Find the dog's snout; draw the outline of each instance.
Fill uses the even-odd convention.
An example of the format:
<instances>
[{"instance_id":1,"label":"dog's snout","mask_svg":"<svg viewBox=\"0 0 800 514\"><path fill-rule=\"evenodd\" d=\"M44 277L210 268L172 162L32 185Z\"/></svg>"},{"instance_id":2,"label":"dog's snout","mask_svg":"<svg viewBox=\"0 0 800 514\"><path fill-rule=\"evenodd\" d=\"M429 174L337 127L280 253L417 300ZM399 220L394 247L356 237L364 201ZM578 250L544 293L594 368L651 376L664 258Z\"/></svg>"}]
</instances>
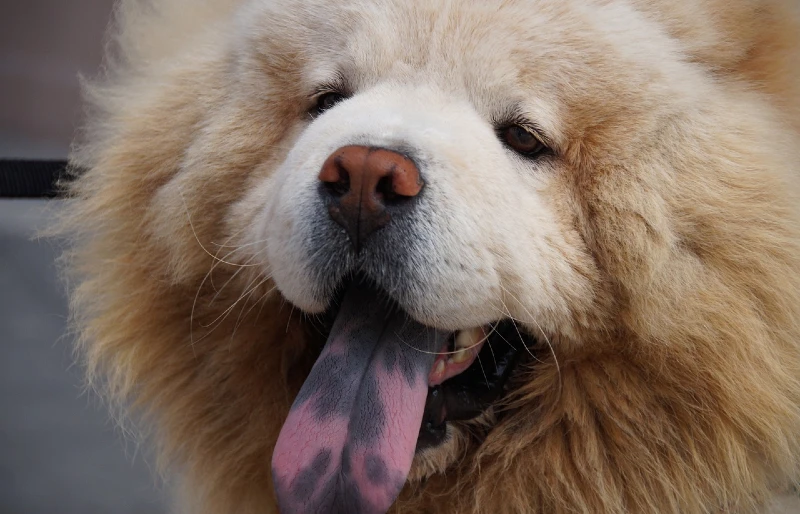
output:
<instances>
[{"instance_id":1,"label":"dog's snout","mask_svg":"<svg viewBox=\"0 0 800 514\"><path fill-rule=\"evenodd\" d=\"M347 146L339 149L329 156L322 167L319 178L331 218L345 229L356 251L370 235L390 222L393 215L399 214L412 198L419 194L424 186L418 167L409 157L398 152L386 149L362 146Z\"/></svg>"}]
</instances>

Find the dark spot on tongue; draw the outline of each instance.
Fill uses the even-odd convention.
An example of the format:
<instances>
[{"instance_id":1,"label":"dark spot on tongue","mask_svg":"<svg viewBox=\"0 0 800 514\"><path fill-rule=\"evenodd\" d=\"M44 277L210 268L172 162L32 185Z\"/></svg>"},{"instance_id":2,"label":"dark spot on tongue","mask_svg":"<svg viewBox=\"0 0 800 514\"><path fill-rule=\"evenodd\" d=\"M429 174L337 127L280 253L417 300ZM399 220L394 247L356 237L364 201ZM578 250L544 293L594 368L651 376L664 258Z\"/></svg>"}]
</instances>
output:
<instances>
[{"instance_id":1,"label":"dark spot on tongue","mask_svg":"<svg viewBox=\"0 0 800 514\"><path fill-rule=\"evenodd\" d=\"M322 477L324 476L330 465L331 457L331 450L321 450L312 463L301 471L292 489L292 493L296 499L302 500L311 496L318 486Z\"/></svg>"},{"instance_id":2,"label":"dark spot on tongue","mask_svg":"<svg viewBox=\"0 0 800 514\"><path fill-rule=\"evenodd\" d=\"M402 488L412 461L427 394L427 378L434 360L433 352L441 348L448 335L417 323L370 289L356 285L347 292L325 347L298 394L278 439L272 461L273 479L281 513L325 513L375 514L387 512Z\"/></svg>"},{"instance_id":3,"label":"dark spot on tongue","mask_svg":"<svg viewBox=\"0 0 800 514\"><path fill-rule=\"evenodd\" d=\"M388 478L387 468L385 463L381 457L374 455L368 455L365 463L368 479L370 482L376 485L381 485L385 484Z\"/></svg>"},{"instance_id":4,"label":"dark spot on tongue","mask_svg":"<svg viewBox=\"0 0 800 514\"><path fill-rule=\"evenodd\" d=\"M410 356L407 351L401 351L404 349L389 346L385 349L385 353L383 361L387 372L391 373L397 371L401 372L406 379L409 385L413 385L417 377L417 371L418 367L415 359ZM431 350L425 349L429 351L436 351L438 348Z\"/></svg>"}]
</instances>

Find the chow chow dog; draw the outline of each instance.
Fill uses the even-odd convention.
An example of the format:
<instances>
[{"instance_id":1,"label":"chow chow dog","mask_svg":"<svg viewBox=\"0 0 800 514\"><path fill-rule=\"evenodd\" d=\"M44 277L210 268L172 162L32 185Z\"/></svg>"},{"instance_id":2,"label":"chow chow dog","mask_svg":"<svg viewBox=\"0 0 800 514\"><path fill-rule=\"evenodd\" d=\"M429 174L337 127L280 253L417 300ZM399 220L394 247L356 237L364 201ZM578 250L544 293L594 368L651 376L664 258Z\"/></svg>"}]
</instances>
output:
<instances>
[{"instance_id":1,"label":"chow chow dog","mask_svg":"<svg viewBox=\"0 0 800 514\"><path fill-rule=\"evenodd\" d=\"M795 2L775 0L345 0L123 0L118 8L104 74L86 86L88 120L71 159L83 171L70 186L62 226L72 242L65 256L79 346L89 380L155 449L163 468L180 477L181 507L189 513L763 513L775 493L790 491L800 473L800 32Z\"/></svg>"}]
</instances>

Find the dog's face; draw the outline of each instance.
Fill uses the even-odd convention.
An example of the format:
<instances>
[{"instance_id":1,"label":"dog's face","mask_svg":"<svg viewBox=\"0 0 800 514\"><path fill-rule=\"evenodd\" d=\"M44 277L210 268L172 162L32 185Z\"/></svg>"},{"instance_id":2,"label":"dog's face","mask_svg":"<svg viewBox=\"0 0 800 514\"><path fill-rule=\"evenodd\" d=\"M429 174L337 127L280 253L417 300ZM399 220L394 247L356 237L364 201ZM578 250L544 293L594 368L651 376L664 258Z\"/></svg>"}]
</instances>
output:
<instances>
[{"instance_id":1,"label":"dog's face","mask_svg":"<svg viewBox=\"0 0 800 514\"><path fill-rule=\"evenodd\" d=\"M282 363L286 376L301 371L303 382L275 445L271 471L282 512L386 511L405 482L444 472L484 451L509 475L512 460L536 441L542 452L562 458L562 422L576 433L605 419L588 414L618 407L609 391L622 387L631 428L613 433L631 435L662 409L664 426L711 385L690 383L713 367L696 356L722 333L758 332L757 312L719 299L766 297L781 288L743 246L782 258L790 236L763 237L789 211L763 191L781 191L773 175L750 170L781 169L784 148L760 102L740 100L738 89L720 87L708 69L723 70L735 51L703 63L714 43L682 44L637 2L540 0L492 2L411 0L395 1L254 0L208 3L233 14L203 25L175 60L141 59L149 76L125 94L108 95L110 132L88 147L94 169L80 186L94 196L84 215L101 235L85 254L104 264L84 290L115 282L117 302L93 300L94 334L133 334L93 347L91 360L125 363L112 370L122 384L145 383L164 412L173 413L159 388L183 372L185 386L231 399L243 394L244 418L265 399L283 398L284 376L262 377L239 359ZM207 329L201 348L191 334L192 359L181 359L172 339L186 337L186 324ZM557 354L576 367L597 358L605 367L562 377ZM654 377L682 377L645 399L639 386ZM135 249L145 241L154 258L135 268ZM143 335L159 315L170 335ZM263 346L257 326L284 326ZM218 329L245 299L229 336ZM273 297L305 314L286 319ZM288 335L298 322L319 338ZM250 324L242 323L256 306L267 313ZM173 428L191 418L175 406ZM741 234L733 218L761 228ZM128 315L128 293L133 288L138 311ZM154 48L170 42L137 40L135 31L125 36ZM131 320L127 331L111 325L118 319ZM552 427L555 444L541 442ZM175 393L174 405L190 405Z\"/></svg>"},{"instance_id":2,"label":"dog's face","mask_svg":"<svg viewBox=\"0 0 800 514\"><path fill-rule=\"evenodd\" d=\"M287 300L309 314L326 311L344 280L356 273L369 279L421 323L450 330L478 327L508 316L565 339L580 340L588 317L596 318L597 272L583 233L587 187L595 179L586 172L636 156L642 141L648 141L658 119L683 108L675 103L693 87L691 69L681 69L681 82L670 75L680 66L666 38L660 39L642 16L623 6L586 7L558 2L509 2L501 6L382 2L363 5L357 1L323 7L312 2L251 2L239 15L235 93L247 98L225 115L258 124L264 110L252 111L252 102L275 102L284 135L235 208L241 238ZM389 170L397 160L406 161L414 177L402 179ZM398 181L418 181L418 189L405 193ZM381 205L352 214L364 204L370 196ZM366 155L377 148L387 151L370 158ZM639 30L616 31L619 23Z\"/></svg>"},{"instance_id":3,"label":"dog's face","mask_svg":"<svg viewBox=\"0 0 800 514\"><path fill-rule=\"evenodd\" d=\"M571 332L570 312L591 301L591 285L582 271L591 265L575 228L574 197L562 185L569 165L561 155L568 144L563 115L575 106L563 105L563 84L554 83L552 69L564 66L565 60L533 42L548 28L547 15L513 31L518 5L498 13L494 7L459 6L460 19L450 19L439 5L378 3L362 11L355 5L315 11L307 5L265 13L258 2L242 21L253 35L287 12L302 12L305 19L291 19L299 47L264 50L304 54L296 88L302 103L290 137L282 143L289 150L268 177L254 186L242 206L252 211L247 234L282 294L305 312L319 313L328 308L338 287L351 273L362 273L421 323L452 330L478 327L508 316L523 320L554 320L560 333ZM392 167L400 154L413 178L387 177L385 187L396 198L386 198L379 177L367 184L351 179L348 188L363 187L361 204L350 207L332 182L349 180L337 175L381 173L375 170L338 170L331 179L320 176L324 166L342 167L341 160L355 160L351 167ZM271 54L258 57L258 37L241 42L242 50L254 60L274 58ZM330 209L364 209L346 222L331 214ZM371 159L348 147L387 150ZM404 194L397 181L419 182L419 189ZM381 205L370 210L363 206L370 195ZM253 74L250 82L269 81L270 77Z\"/></svg>"},{"instance_id":4,"label":"dog's face","mask_svg":"<svg viewBox=\"0 0 800 514\"><path fill-rule=\"evenodd\" d=\"M246 188L229 209L230 231L241 249L235 258L272 280L285 299L307 314L336 316L336 322L324 328L329 341L306 383L279 441L273 464L283 508L291 508L293 490L306 498L312 485L325 496L323 484L349 465L363 502L388 507L405 479L416 447L420 463L414 476L445 469L458 453L458 422L478 417L498 398L513 367L496 364L522 357L523 346L589 344L593 333L602 329L611 307L589 245L587 194L605 164L626 160L653 131L652 120L673 110L692 74L683 73L684 84L675 83L668 71L675 64L669 45L650 34L613 30L620 23L648 28L641 16L622 6L586 8L564 2L507 2L502 6L464 2L346 2L328 6L311 2L255 2L238 12L229 75L231 100L219 117L252 126L280 125L280 139L267 143L272 156L253 170ZM196 161L203 162L203 150L224 151L225 133L212 127ZM393 368L380 362L405 358L407 384L392 378ZM393 345L413 349L410 355L374 357ZM366 482L370 465L388 477L388 484ZM394 330L405 334L377 344L381 333ZM391 324L394 308L406 318L400 329ZM483 360L475 358L488 338Z\"/></svg>"}]
</instances>

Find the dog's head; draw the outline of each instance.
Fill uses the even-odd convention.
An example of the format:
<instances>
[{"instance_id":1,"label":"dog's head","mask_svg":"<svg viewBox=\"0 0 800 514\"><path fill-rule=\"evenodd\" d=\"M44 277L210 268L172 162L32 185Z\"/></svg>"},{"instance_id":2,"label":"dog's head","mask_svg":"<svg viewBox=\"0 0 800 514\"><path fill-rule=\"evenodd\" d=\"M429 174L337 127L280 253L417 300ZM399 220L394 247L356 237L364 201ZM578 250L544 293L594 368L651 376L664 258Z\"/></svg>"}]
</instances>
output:
<instances>
[{"instance_id":1,"label":"dog's head","mask_svg":"<svg viewBox=\"0 0 800 514\"><path fill-rule=\"evenodd\" d=\"M481 417L501 395L516 361L533 353L535 342L569 344L602 324L604 294L599 273L580 232L577 154L568 136L578 129L565 121L590 98L603 119L621 117L619 95L650 99L636 75L613 77L614 85L596 83L596 68L621 57L614 46L628 47L632 41L599 42L594 49L574 49L570 59L552 52L553 45L569 50L578 26L554 28L553 13L524 14L525 6L445 6L378 3L367 9L358 3L313 12L306 3L277 9L257 4L240 18L243 34L257 34L292 12L295 16L278 24L292 27L291 35L244 37L237 48L246 63L268 62L277 56L303 55L286 69L252 66L242 69L244 87L270 87L273 73L296 76L291 87L296 106L279 159L256 179L236 207L247 263L258 263L284 297L303 312L335 320L323 329L329 340L293 407L272 460L276 486L284 509L333 501L338 487L340 500L388 508L406 480L415 450L420 456L419 475L446 467L458 452L458 422ZM593 137L614 139L613 129L597 128ZM624 115L633 118L644 115L635 108ZM650 66L643 54L638 72ZM652 51L668 54L669 50L655 46Z\"/></svg>"},{"instance_id":2,"label":"dog's head","mask_svg":"<svg viewBox=\"0 0 800 514\"><path fill-rule=\"evenodd\" d=\"M117 255L103 276L113 282L125 238L131 249L146 242L150 259L134 288L168 308L157 314L146 304L140 316L172 313L171 325L207 320L202 363L211 370L205 377L233 390L240 370L211 342L242 341L250 355L270 355L284 365L282 377L262 377L273 389L298 367L303 382L276 444L271 472L284 511L385 511L408 478L442 472L497 433L493 454L502 453L502 441L531 427L517 414L541 400L542 390L561 388L558 357L618 352L658 359L666 349L708 336L703 299L774 282L748 253L729 253L734 233L737 247L763 245L765 238L730 224L730 214L761 226L784 215L772 200L728 195L729 190L766 189L780 182L768 174L742 176L739 171L774 159L781 142L763 140L771 125L766 106L725 96L707 72L741 57L725 41L684 46L653 18L622 2L335 2L285 0L245 2L186 36L192 42L159 59L129 57L144 78L122 95L108 95L112 114L86 153L91 170L82 185L106 220L95 224L95 255ZM277 323L287 328L262 342L242 321L258 314L254 327ZM95 356L102 360L125 344L117 340ZM218 328L233 312L239 315L229 334ZM760 138L763 145L746 155L740 144ZM301 337L287 335L296 323L308 328ZM752 281L736 274L739 265L749 265ZM509 461L525 447L516 443L505 458ZM731 129L747 117L751 128ZM221 283L212 274L228 269ZM231 303L213 302L232 293Z\"/></svg>"}]
</instances>

